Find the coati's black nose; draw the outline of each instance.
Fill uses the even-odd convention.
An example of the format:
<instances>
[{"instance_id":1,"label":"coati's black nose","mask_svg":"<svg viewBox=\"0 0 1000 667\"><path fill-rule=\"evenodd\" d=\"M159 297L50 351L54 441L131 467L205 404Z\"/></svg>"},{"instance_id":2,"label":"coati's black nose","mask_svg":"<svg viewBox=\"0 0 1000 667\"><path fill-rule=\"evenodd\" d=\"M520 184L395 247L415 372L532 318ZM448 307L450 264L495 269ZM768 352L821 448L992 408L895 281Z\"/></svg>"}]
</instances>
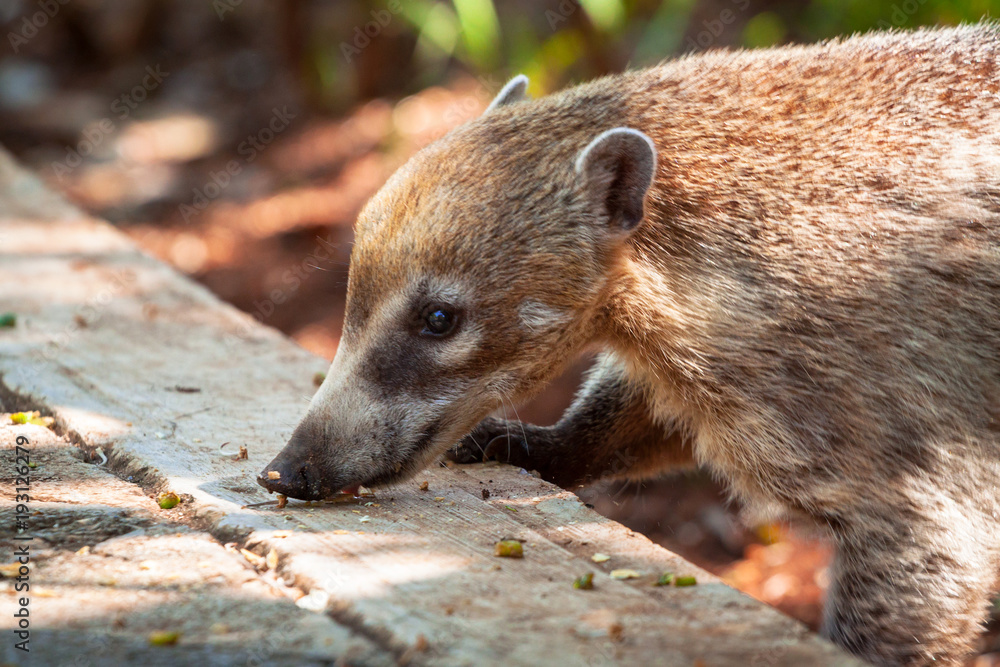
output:
<instances>
[{"instance_id":1,"label":"coati's black nose","mask_svg":"<svg viewBox=\"0 0 1000 667\"><path fill-rule=\"evenodd\" d=\"M306 500L319 500L331 494L324 490L319 471L315 465L308 461L295 460L280 454L257 476L257 482L269 491L297 499Z\"/></svg>"}]
</instances>

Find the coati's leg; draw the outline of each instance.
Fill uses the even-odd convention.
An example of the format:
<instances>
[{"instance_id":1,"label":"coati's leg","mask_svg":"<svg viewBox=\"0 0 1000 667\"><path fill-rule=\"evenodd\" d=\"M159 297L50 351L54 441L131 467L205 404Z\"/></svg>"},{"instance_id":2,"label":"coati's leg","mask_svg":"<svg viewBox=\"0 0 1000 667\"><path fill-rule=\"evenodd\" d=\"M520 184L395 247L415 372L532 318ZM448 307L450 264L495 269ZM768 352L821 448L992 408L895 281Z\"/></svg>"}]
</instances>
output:
<instances>
[{"instance_id":1,"label":"coati's leg","mask_svg":"<svg viewBox=\"0 0 1000 667\"><path fill-rule=\"evenodd\" d=\"M573 403L556 425L543 427L495 418L485 419L448 454L449 458L462 464L493 458L539 472L544 479L568 488L612 477L632 478L652 476L666 469L693 463L691 447L681 435L653 422L642 389L630 381L621 362L611 353L600 356Z\"/></svg>"},{"instance_id":2,"label":"coati's leg","mask_svg":"<svg viewBox=\"0 0 1000 667\"><path fill-rule=\"evenodd\" d=\"M941 509L941 517L914 517L915 512L897 508L882 508L883 516L855 531L834 530L838 550L830 570L831 583L825 604L822 634L851 652L877 665L960 665L973 648L987 614L990 590L996 582L998 561L990 530L977 531L970 525L974 512L945 511L955 503L927 503Z\"/></svg>"}]
</instances>

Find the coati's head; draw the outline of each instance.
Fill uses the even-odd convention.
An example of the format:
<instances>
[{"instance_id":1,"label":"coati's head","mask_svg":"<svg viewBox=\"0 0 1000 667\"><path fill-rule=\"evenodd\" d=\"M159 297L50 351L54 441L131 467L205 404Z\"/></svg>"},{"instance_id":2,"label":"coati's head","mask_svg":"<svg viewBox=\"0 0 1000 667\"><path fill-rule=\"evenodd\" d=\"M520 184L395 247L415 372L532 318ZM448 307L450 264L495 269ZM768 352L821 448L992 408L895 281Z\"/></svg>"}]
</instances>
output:
<instances>
[{"instance_id":1,"label":"coati's head","mask_svg":"<svg viewBox=\"0 0 1000 667\"><path fill-rule=\"evenodd\" d=\"M257 479L267 489L300 499L319 499L348 487L385 485L418 473L496 408L525 399L551 379L574 354L592 340L612 271L629 236L643 218L644 199L656 169L655 147L643 133L621 126L625 117L616 99L588 97L586 86L558 97L521 104L528 79L520 76L509 82L482 116L420 152L395 174L360 213L352 255L343 335L331 368L287 445Z\"/></svg>"}]
</instances>

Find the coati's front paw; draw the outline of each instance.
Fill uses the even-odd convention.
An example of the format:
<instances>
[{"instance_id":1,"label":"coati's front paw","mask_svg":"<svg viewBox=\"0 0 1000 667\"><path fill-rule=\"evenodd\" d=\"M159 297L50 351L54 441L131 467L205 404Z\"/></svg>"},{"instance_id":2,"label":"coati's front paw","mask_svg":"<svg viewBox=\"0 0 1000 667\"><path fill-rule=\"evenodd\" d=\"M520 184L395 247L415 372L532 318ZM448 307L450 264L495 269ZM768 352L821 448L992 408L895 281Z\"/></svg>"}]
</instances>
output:
<instances>
[{"instance_id":1,"label":"coati's front paw","mask_svg":"<svg viewBox=\"0 0 1000 667\"><path fill-rule=\"evenodd\" d=\"M445 454L447 458L458 463L471 463L493 460L529 468L531 463L527 441L529 431L536 431L538 427L517 422L493 418L487 418L478 425L454 447Z\"/></svg>"}]
</instances>

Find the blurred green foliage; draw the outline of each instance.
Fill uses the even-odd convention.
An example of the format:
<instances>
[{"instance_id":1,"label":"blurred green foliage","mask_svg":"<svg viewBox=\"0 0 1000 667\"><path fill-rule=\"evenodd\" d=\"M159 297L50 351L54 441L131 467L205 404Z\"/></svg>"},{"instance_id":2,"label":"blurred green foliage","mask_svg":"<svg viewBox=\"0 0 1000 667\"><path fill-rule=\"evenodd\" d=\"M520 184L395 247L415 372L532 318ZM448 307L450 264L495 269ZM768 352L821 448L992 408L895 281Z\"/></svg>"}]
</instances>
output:
<instances>
[{"instance_id":1,"label":"blurred green foliage","mask_svg":"<svg viewBox=\"0 0 1000 667\"><path fill-rule=\"evenodd\" d=\"M790 42L809 42L868 30L954 24L1000 15L1000 0L461 0L364 0L350 5L353 18L341 17L336 28L315 42L314 67L326 92L356 84L360 98L393 91L408 92L443 80L456 68L493 80L521 71L529 75L535 93L543 93L571 82L630 67L648 65L682 52L723 47L761 47ZM391 6L397 11L385 26L370 23ZM344 43L350 47L365 43L351 58L344 55ZM359 29L369 33L357 40Z\"/></svg>"}]
</instances>

